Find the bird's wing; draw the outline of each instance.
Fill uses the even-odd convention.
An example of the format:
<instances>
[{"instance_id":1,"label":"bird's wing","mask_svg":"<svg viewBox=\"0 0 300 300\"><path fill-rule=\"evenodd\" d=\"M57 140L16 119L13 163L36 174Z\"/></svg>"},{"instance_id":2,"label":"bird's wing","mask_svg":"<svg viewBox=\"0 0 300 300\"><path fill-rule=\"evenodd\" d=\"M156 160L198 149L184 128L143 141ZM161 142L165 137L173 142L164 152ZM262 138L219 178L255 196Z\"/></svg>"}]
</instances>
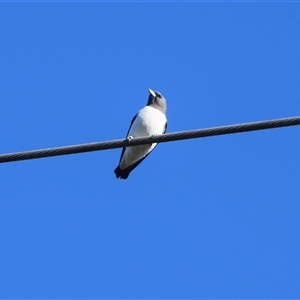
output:
<instances>
[{"instance_id":1,"label":"bird's wing","mask_svg":"<svg viewBox=\"0 0 300 300\"><path fill-rule=\"evenodd\" d=\"M167 127L167 121L166 121L164 129L163 134L166 133Z\"/></svg>"},{"instance_id":2,"label":"bird's wing","mask_svg":"<svg viewBox=\"0 0 300 300\"><path fill-rule=\"evenodd\" d=\"M137 117L138 113L133 117L133 118L129 127L127 134L126 133L126 138L127 138L131 128L134 122ZM126 147L123 147L122 150L120 158L119 163L121 162L123 156L126 149Z\"/></svg>"},{"instance_id":3,"label":"bird's wing","mask_svg":"<svg viewBox=\"0 0 300 300\"><path fill-rule=\"evenodd\" d=\"M126 178L127 178L131 171L137 167L152 151L156 146L148 153L148 154L133 164L122 170L120 171L124 174L127 174ZM122 152L123 155L124 151L124 149Z\"/></svg>"}]
</instances>

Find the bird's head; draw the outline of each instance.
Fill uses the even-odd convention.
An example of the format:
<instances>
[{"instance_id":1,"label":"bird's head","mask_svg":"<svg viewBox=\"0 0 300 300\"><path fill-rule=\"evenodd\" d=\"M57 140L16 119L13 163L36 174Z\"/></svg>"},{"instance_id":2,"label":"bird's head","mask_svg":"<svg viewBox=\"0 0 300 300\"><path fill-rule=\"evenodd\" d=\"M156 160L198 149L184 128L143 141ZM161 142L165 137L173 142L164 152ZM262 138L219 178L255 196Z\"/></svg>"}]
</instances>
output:
<instances>
[{"instance_id":1,"label":"bird's head","mask_svg":"<svg viewBox=\"0 0 300 300\"><path fill-rule=\"evenodd\" d=\"M148 99L147 106L150 106L159 110L163 113L166 114L167 104L166 105L166 100L159 92L148 89L149 93L149 97Z\"/></svg>"}]
</instances>

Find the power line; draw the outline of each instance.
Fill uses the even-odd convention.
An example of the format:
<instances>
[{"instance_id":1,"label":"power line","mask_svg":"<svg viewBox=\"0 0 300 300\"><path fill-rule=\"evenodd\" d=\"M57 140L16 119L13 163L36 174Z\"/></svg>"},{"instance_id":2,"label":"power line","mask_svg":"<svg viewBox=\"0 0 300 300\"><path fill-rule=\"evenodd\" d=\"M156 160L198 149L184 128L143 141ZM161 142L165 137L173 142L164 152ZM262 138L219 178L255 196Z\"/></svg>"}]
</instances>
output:
<instances>
[{"instance_id":1,"label":"power line","mask_svg":"<svg viewBox=\"0 0 300 300\"><path fill-rule=\"evenodd\" d=\"M138 145L176 141L181 140L221 135L237 133L260 130L268 129L291 126L300 125L300 117L295 117L278 119L255 122L224 126L201 129L171 133L161 135L135 138L130 141L126 139L91 143L68 146L45 149L13 153L0 155L0 163L48 157L96 151L105 150Z\"/></svg>"}]
</instances>

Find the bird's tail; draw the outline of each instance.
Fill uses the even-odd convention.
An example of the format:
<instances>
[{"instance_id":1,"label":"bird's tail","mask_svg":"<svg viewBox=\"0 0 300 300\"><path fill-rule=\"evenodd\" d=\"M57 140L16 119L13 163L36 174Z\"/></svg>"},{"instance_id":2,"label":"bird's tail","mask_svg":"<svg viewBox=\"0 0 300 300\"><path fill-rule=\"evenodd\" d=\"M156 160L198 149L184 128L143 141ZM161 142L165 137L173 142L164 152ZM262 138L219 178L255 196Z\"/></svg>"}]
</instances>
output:
<instances>
[{"instance_id":1,"label":"bird's tail","mask_svg":"<svg viewBox=\"0 0 300 300\"><path fill-rule=\"evenodd\" d=\"M127 169L121 170L119 166L114 170L114 172L117 178L126 179L127 179L130 173L130 170L125 170Z\"/></svg>"}]
</instances>

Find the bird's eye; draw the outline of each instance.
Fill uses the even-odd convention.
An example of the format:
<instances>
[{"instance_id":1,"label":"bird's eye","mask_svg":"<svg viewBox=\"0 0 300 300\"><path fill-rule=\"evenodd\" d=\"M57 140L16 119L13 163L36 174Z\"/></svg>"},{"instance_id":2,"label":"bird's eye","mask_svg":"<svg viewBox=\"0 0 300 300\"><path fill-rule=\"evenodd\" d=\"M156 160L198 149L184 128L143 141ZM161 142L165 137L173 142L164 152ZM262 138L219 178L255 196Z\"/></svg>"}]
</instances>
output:
<instances>
[{"instance_id":1,"label":"bird's eye","mask_svg":"<svg viewBox=\"0 0 300 300\"><path fill-rule=\"evenodd\" d=\"M162 97L160 93L156 92L156 96L159 98L163 98Z\"/></svg>"}]
</instances>

